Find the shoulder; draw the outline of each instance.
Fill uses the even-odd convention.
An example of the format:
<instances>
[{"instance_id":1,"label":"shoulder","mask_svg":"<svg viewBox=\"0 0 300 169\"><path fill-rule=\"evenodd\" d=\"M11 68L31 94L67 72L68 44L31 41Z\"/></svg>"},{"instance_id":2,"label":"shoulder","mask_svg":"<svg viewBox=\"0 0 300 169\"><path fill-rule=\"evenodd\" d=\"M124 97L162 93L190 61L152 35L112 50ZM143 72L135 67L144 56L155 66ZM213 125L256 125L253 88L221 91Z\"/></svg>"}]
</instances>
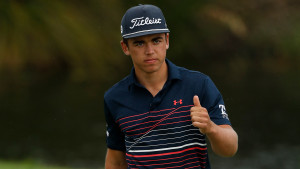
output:
<instances>
[{"instance_id":1,"label":"shoulder","mask_svg":"<svg viewBox=\"0 0 300 169\"><path fill-rule=\"evenodd\" d=\"M181 83L180 84L189 90L194 91L199 95L207 93L207 92L216 91L218 90L211 78L207 75L199 71L192 70L182 67L178 67L181 79Z\"/></svg>"},{"instance_id":2,"label":"shoulder","mask_svg":"<svg viewBox=\"0 0 300 169\"><path fill-rule=\"evenodd\" d=\"M192 70L182 67L178 67L178 69L180 73L182 79L185 80L189 81L190 82L204 82L211 79L210 78L208 75L207 75L199 71Z\"/></svg>"},{"instance_id":3,"label":"shoulder","mask_svg":"<svg viewBox=\"0 0 300 169\"><path fill-rule=\"evenodd\" d=\"M127 90L128 90L130 83L131 85L130 80L131 82L130 77L131 76L127 76L115 84L105 92L104 97L105 100L110 98L111 97L117 96L117 95L121 93L119 92L123 92Z\"/></svg>"}]
</instances>

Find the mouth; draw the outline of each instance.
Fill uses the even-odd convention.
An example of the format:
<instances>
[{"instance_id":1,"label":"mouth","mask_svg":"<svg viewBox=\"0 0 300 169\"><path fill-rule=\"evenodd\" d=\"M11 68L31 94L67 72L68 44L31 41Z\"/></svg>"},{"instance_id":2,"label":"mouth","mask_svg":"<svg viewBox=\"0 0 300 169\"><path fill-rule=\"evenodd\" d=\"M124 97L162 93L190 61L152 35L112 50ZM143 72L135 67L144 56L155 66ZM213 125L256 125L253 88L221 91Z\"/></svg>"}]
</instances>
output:
<instances>
[{"instance_id":1,"label":"mouth","mask_svg":"<svg viewBox=\"0 0 300 169\"><path fill-rule=\"evenodd\" d=\"M143 61L148 64L152 64L156 62L158 60L156 59L150 58L152 59L147 59Z\"/></svg>"}]
</instances>

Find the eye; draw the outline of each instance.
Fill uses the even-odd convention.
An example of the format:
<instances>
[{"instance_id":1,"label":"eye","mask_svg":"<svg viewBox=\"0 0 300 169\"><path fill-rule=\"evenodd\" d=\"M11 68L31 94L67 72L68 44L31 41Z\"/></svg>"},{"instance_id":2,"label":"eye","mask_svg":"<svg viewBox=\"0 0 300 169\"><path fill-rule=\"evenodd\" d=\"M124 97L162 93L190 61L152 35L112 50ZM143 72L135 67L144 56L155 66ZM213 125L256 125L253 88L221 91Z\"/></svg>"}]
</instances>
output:
<instances>
[{"instance_id":1,"label":"eye","mask_svg":"<svg viewBox=\"0 0 300 169\"><path fill-rule=\"evenodd\" d=\"M142 41L138 41L134 42L134 45L138 47L140 47L144 45L144 42Z\"/></svg>"},{"instance_id":2,"label":"eye","mask_svg":"<svg viewBox=\"0 0 300 169\"><path fill-rule=\"evenodd\" d=\"M154 44L158 44L162 41L161 40L160 38L156 39L153 40Z\"/></svg>"}]
</instances>

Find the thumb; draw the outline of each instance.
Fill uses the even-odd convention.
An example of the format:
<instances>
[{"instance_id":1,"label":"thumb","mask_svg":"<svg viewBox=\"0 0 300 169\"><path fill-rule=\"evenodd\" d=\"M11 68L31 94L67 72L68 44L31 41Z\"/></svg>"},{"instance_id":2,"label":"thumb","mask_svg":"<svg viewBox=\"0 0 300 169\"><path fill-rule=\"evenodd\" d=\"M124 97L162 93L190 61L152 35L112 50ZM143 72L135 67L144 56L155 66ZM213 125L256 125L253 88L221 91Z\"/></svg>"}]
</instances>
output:
<instances>
[{"instance_id":1,"label":"thumb","mask_svg":"<svg viewBox=\"0 0 300 169\"><path fill-rule=\"evenodd\" d=\"M194 107L195 106L200 106L201 107L200 101L198 96L196 94L193 98Z\"/></svg>"}]
</instances>

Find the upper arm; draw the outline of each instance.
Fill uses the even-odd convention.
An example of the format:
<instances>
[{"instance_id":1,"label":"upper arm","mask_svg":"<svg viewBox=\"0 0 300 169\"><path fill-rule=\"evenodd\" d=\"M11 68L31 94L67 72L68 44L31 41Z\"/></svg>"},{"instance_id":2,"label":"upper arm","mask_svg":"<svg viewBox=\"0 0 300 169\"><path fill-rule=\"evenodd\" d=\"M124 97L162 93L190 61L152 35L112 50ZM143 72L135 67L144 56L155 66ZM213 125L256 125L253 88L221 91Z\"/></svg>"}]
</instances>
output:
<instances>
[{"instance_id":1,"label":"upper arm","mask_svg":"<svg viewBox=\"0 0 300 169\"><path fill-rule=\"evenodd\" d=\"M235 131L232 127L231 125L225 125L227 124L223 125L217 125L220 127L228 130L231 131L232 135L235 137L237 137L237 133Z\"/></svg>"},{"instance_id":2,"label":"upper arm","mask_svg":"<svg viewBox=\"0 0 300 169\"><path fill-rule=\"evenodd\" d=\"M232 129L231 125L230 125L224 124L226 125L217 125L223 128L231 128Z\"/></svg>"},{"instance_id":3,"label":"upper arm","mask_svg":"<svg viewBox=\"0 0 300 169\"><path fill-rule=\"evenodd\" d=\"M117 118L113 117L113 113L110 111L114 111L116 110L111 110L114 105L108 106L109 104L106 103L106 100L104 100L104 110L106 122L107 131L107 135L106 139L107 147L116 150L124 151L126 150L125 145L125 136L123 132L121 130L118 123L116 123L116 119Z\"/></svg>"},{"instance_id":4,"label":"upper arm","mask_svg":"<svg viewBox=\"0 0 300 169\"><path fill-rule=\"evenodd\" d=\"M127 168L127 164L125 154L125 152L117 150L114 150L109 148L108 147L107 152L105 163L105 169L125 169Z\"/></svg>"}]
</instances>

